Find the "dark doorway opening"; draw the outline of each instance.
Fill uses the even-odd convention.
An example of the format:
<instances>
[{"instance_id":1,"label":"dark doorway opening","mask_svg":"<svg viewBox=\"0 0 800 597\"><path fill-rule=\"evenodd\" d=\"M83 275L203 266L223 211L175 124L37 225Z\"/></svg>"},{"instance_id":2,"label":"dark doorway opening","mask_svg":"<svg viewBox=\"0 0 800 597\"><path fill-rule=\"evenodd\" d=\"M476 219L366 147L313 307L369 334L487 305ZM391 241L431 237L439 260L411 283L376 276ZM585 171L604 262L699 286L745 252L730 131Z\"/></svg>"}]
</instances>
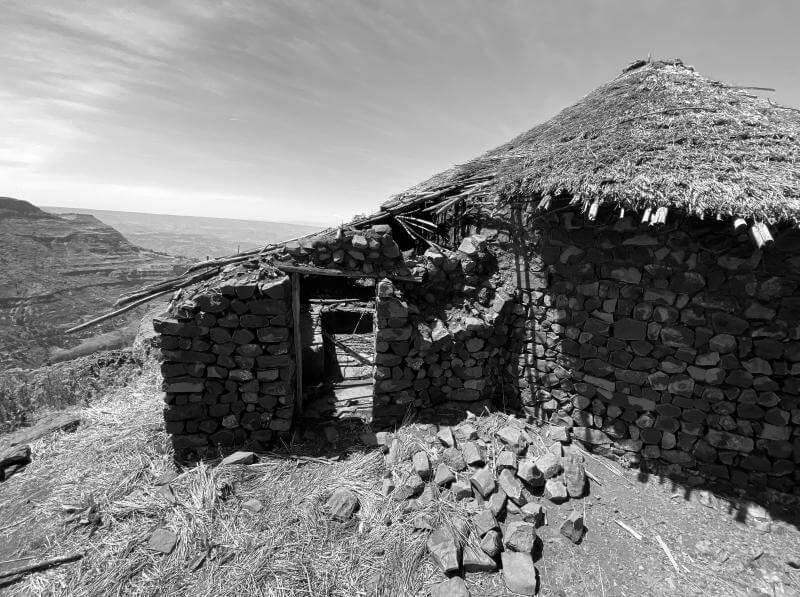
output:
<instances>
[{"instance_id":1,"label":"dark doorway opening","mask_svg":"<svg viewBox=\"0 0 800 597\"><path fill-rule=\"evenodd\" d=\"M371 421L373 400L373 359L375 343L375 312L373 303L355 299L339 301L324 301L316 304L316 335L321 338L322 366L317 368L319 378L314 385L309 385L308 416L319 418L333 418L337 419L356 418Z\"/></svg>"}]
</instances>

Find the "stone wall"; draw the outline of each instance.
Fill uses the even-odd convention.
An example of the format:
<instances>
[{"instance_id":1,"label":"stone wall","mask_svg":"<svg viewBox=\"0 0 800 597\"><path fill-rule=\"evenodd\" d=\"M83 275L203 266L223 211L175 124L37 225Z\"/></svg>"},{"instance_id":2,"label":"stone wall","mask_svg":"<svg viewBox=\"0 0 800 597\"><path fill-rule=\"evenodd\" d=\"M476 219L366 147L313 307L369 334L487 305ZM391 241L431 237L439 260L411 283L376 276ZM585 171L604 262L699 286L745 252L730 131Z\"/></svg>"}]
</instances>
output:
<instances>
[{"instance_id":1,"label":"stone wall","mask_svg":"<svg viewBox=\"0 0 800 597\"><path fill-rule=\"evenodd\" d=\"M203 290L176 305L170 314L155 319L163 361L161 368L164 380L164 390L166 431L171 434L176 452L193 450L199 454L214 450L217 446L244 445L262 446L268 444L277 434L290 430L294 406L294 370L292 340L291 290L288 277L258 280L257 275L222 282Z\"/></svg>"},{"instance_id":2,"label":"stone wall","mask_svg":"<svg viewBox=\"0 0 800 597\"><path fill-rule=\"evenodd\" d=\"M507 356L504 318L511 310L514 298L497 286L495 261L481 237L466 238L457 252L430 248L423 256L424 273L420 284L401 284L398 288L386 279L378 285L375 369L375 417L378 422L400 422L410 406L422 417L443 420L451 414L455 419L467 409L480 413L484 406L492 406L501 392L496 380Z\"/></svg>"},{"instance_id":3,"label":"stone wall","mask_svg":"<svg viewBox=\"0 0 800 597\"><path fill-rule=\"evenodd\" d=\"M791 232L770 251L758 252L746 233L736 233L729 222L704 222L696 218L678 219L667 228L642 227L630 216L620 220L613 214L604 214L592 223L576 212L569 212L527 217L525 226L513 226L495 238L506 280L526 290L513 318L515 362L510 362L504 374L506 384L516 383L523 404L531 414L572 426L574 435L608 454L622 457L667 474L696 481L709 477L726 480L737 486L767 486L784 491L800 492L800 292L800 236Z\"/></svg>"},{"instance_id":4,"label":"stone wall","mask_svg":"<svg viewBox=\"0 0 800 597\"><path fill-rule=\"evenodd\" d=\"M377 224L368 229L358 230L351 228L342 228L338 232L286 243L274 256L277 262L291 261L296 264L304 264L346 271L353 273L358 272L368 276L386 276L392 274L408 275L402 252L393 238L391 227L387 225Z\"/></svg>"}]
</instances>

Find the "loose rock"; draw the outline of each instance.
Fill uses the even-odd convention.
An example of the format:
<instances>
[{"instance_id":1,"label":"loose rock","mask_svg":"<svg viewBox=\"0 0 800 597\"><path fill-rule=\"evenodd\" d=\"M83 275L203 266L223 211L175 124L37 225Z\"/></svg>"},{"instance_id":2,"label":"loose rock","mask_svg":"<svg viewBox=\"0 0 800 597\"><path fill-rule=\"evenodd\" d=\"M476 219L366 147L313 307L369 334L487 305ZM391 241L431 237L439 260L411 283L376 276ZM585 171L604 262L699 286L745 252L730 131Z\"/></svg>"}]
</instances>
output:
<instances>
[{"instance_id":1,"label":"loose rock","mask_svg":"<svg viewBox=\"0 0 800 597\"><path fill-rule=\"evenodd\" d=\"M538 588L538 574L533 562L532 556L528 553L505 551L501 555L503 570L503 575L506 585L510 591L528 596L534 596Z\"/></svg>"},{"instance_id":2,"label":"loose rock","mask_svg":"<svg viewBox=\"0 0 800 597\"><path fill-rule=\"evenodd\" d=\"M148 549L168 555L173 551L177 543L177 535L165 528L160 528L152 533L148 541Z\"/></svg>"},{"instance_id":3,"label":"loose rock","mask_svg":"<svg viewBox=\"0 0 800 597\"><path fill-rule=\"evenodd\" d=\"M544 492L544 497L557 504L561 503L567 500L568 496L566 488L560 479L551 478L546 481Z\"/></svg>"},{"instance_id":4,"label":"loose rock","mask_svg":"<svg viewBox=\"0 0 800 597\"><path fill-rule=\"evenodd\" d=\"M351 519L353 515L358 509L360 505L358 498L352 491L346 488L339 488L330 496L326 503L326 508L330 513L332 518L341 522L345 522Z\"/></svg>"},{"instance_id":5,"label":"loose rock","mask_svg":"<svg viewBox=\"0 0 800 597\"><path fill-rule=\"evenodd\" d=\"M561 534L569 538L572 542L576 544L580 543L585 532L585 529L582 515L577 511L573 511L562 525L560 530Z\"/></svg>"},{"instance_id":6,"label":"loose rock","mask_svg":"<svg viewBox=\"0 0 800 597\"><path fill-rule=\"evenodd\" d=\"M529 554L533 552L537 535L533 524L522 521L515 521L507 524L504 535L504 544L506 548L512 551L524 552Z\"/></svg>"},{"instance_id":7,"label":"loose rock","mask_svg":"<svg viewBox=\"0 0 800 597\"><path fill-rule=\"evenodd\" d=\"M469 480L463 479L464 480L459 480L452 484L450 489L453 493L454 497L457 501L463 499L469 499L473 497L473 493L472 486Z\"/></svg>"},{"instance_id":8,"label":"loose rock","mask_svg":"<svg viewBox=\"0 0 800 597\"><path fill-rule=\"evenodd\" d=\"M500 487L496 492L491 495L487 503L489 509L495 517L500 516L505 510L507 502L507 495Z\"/></svg>"},{"instance_id":9,"label":"loose rock","mask_svg":"<svg viewBox=\"0 0 800 597\"><path fill-rule=\"evenodd\" d=\"M515 475L513 471L505 468L500 474L498 479L498 483L500 487L506 494L508 498L516 504L520 505L528 500L523 500L523 486L520 480Z\"/></svg>"},{"instance_id":10,"label":"loose rock","mask_svg":"<svg viewBox=\"0 0 800 597\"><path fill-rule=\"evenodd\" d=\"M454 447L445 449L442 455L442 461L453 470L457 472L464 471L467 467L466 462L460 450Z\"/></svg>"},{"instance_id":11,"label":"loose rock","mask_svg":"<svg viewBox=\"0 0 800 597\"><path fill-rule=\"evenodd\" d=\"M433 558L441 568L445 574L450 574L458 572L460 568L461 552L460 543L453 534L451 530L446 527L440 527L429 536L427 543L427 547Z\"/></svg>"},{"instance_id":12,"label":"loose rock","mask_svg":"<svg viewBox=\"0 0 800 597\"><path fill-rule=\"evenodd\" d=\"M535 460L536 468L541 472L545 479L549 479L559 474L562 469L560 459L550 452L547 452Z\"/></svg>"},{"instance_id":13,"label":"loose rock","mask_svg":"<svg viewBox=\"0 0 800 597\"><path fill-rule=\"evenodd\" d=\"M493 513L488 509L483 509L473 518L473 522L475 525L479 536L482 537L490 531L499 528L497 521Z\"/></svg>"},{"instance_id":14,"label":"loose rock","mask_svg":"<svg viewBox=\"0 0 800 597\"><path fill-rule=\"evenodd\" d=\"M537 528L543 526L545 522L545 509L539 504L530 502L522 506L521 510L520 510L523 520L532 524Z\"/></svg>"},{"instance_id":15,"label":"loose rock","mask_svg":"<svg viewBox=\"0 0 800 597\"><path fill-rule=\"evenodd\" d=\"M256 513L260 512L263 508L263 503L259 500L254 498L246 501L242 504L242 508L252 513Z\"/></svg>"},{"instance_id":16,"label":"loose rock","mask_svg":"<svg viewBox=\"0 0 800 597\"><path fill-rule=\"evenodd\" d=\"M434 483L439 486L445 487L456 480L455 476L449 467L445 463L440 463L437 467L434 476Z\"/></svg>"},{"instance_id":17,"label":"loose rock","mask_svg":"<svg viewBox=\"0 0 800 597\"><path fill-rule=\"evenodd\" d=\"M577 456L571 456L566 460L565 467L564 476L567 492L571 498L579 498L583 496L586 486L586 476L584 466Z\"/></svg>"},{"instance_id":18,"label":"loose rock","mask_svg":"<svg viewBox=\"0 0 800 597\"><path fill-rule=\"evenodd\" d=\"M481 549L491 557L496 557L502 550L502 539L500 533L496 530L491 530L481 540L480 545Z\"/></svg>"},{"instance_id":19,"label":"loose rock","mask_svg":"<svg viewBox=\"0 0 800 597\"><path fill-rule=\"evenodd\" d=\"M430 593L431 597L470 597L470 593L463 579L457 576L436 584L431 587Z\"/></svg>"},{"instance_id":20,"label":"loose rock","mask_svg":"<svg viewBox=\"0 0 800 597\"><path fill-rule=\"evenodd\" d=\"M487 467L486 467L476 472L471 478L470 481L477 492L484 498L488 498L494 490L496 486L495 480L491 470Z\"/></svg>"},{"instance_id":21,"label":"loose rock","mask_svg":"<svg viewBox=\"0 0 800 597\"><path fill-rule=\"evenodd\" d=\"M483 549L474 547L470 545L466 545L463 550L463 568L465 572L473 573L480 572L491 572L497 569L497 564Z\"/></svg>"},{"instance_id":22,"label":"loose rock","mask_svg":"<svg viewBox=\"0 0 800 597\"><path fill-rule=\"evenodd\" d=\"M437 437L442 444L447 448L451 448L455 446L455 440L453 435L452 430L449 426L440 428L437 434Z\"/></svg>"},{"instance_id":23,"label":"loose rock","mask_svg":"<svg viewBox=\"0 0 800 597\"><path fill-rule=\"evenodd\" d=\"M510 450L519 455L523 454L527 448L528 444L527 438L522 430L512 425L506 425L499 430L496 434L499 440L503 442L508 448Z\"/></svg>"},{"instance_id":24,"label":"loose rock","mask_svg":"<svg viewBox=\"0 0 800 597\"><path fill-rule=\"evenodd\" d=\"M482 466L484 463L484 456L479 446L473 442L468 442L463 446L462 451L464 461L471 466Z\"/></svg>"},{"instance_id":25,"label":"loose rock","mask_svg":"<svg viewBox=\"0 0 800 597\"><path fill-rule=\"evenodd\" d=\"M237 451L227 456L221 461L220 465L227 465L242 464L246 465L253 464L256 460L256 456L253 452L245 451Z\"/></svg>"},{"instance_id":26,"label":"loose rock","mask_svg":"<svg viewBox=\"0 0 800 597\"><path fill-rule=\"evenodd\" d=\"M430 478L432 472L430 462L427 453L423 451L419 451L414 454L412 460L412 465L416 473L424 480Z\"/></svg>"}]
</instances>

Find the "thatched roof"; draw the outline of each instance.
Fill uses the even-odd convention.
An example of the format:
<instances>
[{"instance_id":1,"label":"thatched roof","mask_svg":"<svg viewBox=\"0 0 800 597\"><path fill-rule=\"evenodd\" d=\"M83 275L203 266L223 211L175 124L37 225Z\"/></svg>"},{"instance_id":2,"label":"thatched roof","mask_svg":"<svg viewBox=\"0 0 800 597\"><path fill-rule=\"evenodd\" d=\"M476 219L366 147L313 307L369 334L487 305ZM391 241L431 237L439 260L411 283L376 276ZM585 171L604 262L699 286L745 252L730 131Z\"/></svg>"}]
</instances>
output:
<instances>
[{"instance_id":1,"label":"thatched roof","mask_svg":"<svg viewBox=\"0 0 800 597\"><path fill-rule=\"evenodd\" d=\"M477 198L501 203L520 199L531 200L567 196L587 206L597 201L635 210L662 207L678 208L690 214L736 216L752 221L800 223L800 110L780 106L745 89L709 80L678 60L634 63L615 79L598 88L550 120L466 164L456 166L391 199L382 205L382 212L407 212L434 200L443 205L452 197Z\"/></svg>"}]
</instances>

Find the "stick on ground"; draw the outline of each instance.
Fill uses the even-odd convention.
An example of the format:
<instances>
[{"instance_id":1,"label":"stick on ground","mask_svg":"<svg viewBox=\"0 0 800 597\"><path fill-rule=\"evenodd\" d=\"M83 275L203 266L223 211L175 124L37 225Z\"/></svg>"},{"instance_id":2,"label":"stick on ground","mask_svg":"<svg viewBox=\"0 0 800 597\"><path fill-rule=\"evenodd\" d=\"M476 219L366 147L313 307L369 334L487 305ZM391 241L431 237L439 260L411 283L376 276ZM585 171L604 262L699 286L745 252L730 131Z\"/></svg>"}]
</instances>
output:
<instances>
[{"instance_id":1,"label":"stick on ground","mask_svg":"<svg viewBox=\"0 0 800 597\"><path fill-rule=\"evenodd\" d=\"M13 576L21 575L69 562L75 561L84 557L84 552L73 552L75 553L55 557L34 563L16 567L4 571L0 571L0 578L5 578Z\"/></svg>"},{"instance_id":2,"label":"stick on ground","mask_svg":"<svg viewBox=\"0 0 800 597\"><path fill-rule=\"evenodd\" d=\"M655 537L660 546L665 553L668 557L672 565L679 574L680 570L676 561L672 553L668 547L659 535L656 535Z\"/></svg>"},{"instance_id":3,"label":"stick on ground","mask_svg":"<svg viewBox=\"0 0 800 597\"><path fill-rule=\"evenodd\" d=\"M642 539L642 535L636 531L631 527L625 523L615 518L614 522L629 533L636 539L640 542Z\"/></svg>"}]
</instances>

